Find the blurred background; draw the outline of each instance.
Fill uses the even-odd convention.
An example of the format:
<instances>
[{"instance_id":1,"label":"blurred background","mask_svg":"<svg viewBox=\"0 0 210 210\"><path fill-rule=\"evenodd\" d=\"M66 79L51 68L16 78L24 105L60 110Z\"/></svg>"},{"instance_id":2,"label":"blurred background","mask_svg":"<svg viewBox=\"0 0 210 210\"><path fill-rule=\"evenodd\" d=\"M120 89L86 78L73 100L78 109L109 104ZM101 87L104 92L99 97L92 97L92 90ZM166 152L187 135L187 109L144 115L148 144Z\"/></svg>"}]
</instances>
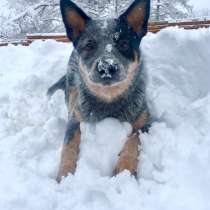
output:
<instances>
[{"instance_id":1,"label":"blurred background","mask_svg":"<svg viewBox=\"0 0 210 210\"><path fill-rule=\"evenodd\" d=\"M59 0L0 0L0 39L13 38L20 38L29 33L57 33L64 32L64 30L60 15L59 6ZM168 21L170 22L192 20L205 20L210 19L210 1L208 0L160 0L152 0L152 11L150 21ZM116 17L120 15L132 2L134 0L73 0L78 4L93 18Z\"/></svg>"}]
</instances>

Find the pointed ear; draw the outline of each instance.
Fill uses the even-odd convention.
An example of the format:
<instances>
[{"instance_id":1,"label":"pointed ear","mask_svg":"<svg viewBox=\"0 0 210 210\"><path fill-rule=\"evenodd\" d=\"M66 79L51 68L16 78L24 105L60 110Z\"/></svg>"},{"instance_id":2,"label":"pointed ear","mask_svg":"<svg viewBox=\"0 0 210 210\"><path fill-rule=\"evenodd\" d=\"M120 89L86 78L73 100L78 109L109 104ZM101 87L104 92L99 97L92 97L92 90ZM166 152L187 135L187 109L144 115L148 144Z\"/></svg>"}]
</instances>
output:
<instances>
[{"instance_id":1,"label":"pointed ear","mask_svg":"<svg viewBox=\"0 0 210 210\"><path fill-rule=\"evenodd\" d=\"M87 23L91 18L86 15L76 4L69 0L60 0L60 4L61 12L64 24L66 28L67 35L70 40L71 41L75 42L79 37L84 30Z\"/></svg>"},{"instance_id":2,"label":"pointed ear","mask_svg":"<svg viewBox=\"0 0 210 210\"><path fill-rule=\"evenodd\" d=\"M150 14L150 0L135 0L131 5L126 11L126 12L119 17L122 19L126 22L128 26L132 28L132 30L138 34L142 34L144 36L147 32L148 22Z\"/></svg>"}]
</instances>

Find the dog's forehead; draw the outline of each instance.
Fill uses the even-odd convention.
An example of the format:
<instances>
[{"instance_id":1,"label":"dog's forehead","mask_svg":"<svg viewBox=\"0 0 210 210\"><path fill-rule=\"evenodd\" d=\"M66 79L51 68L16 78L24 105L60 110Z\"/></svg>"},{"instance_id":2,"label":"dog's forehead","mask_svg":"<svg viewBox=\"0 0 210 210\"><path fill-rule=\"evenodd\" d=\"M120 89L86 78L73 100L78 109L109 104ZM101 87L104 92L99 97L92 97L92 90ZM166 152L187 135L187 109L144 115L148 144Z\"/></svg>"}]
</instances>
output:
<instances>
[{"instance_id":1,"label":"dog's forehead","mask_svg":"<svg viewBox=\"0 0 210 210\"><path fill-rule=\"evenodd\" d=\"M103 20L96 20L92 22L101 30L104 31L111 31L115 29L116 27L116 20L112 19L105 19Z\"/></svg>"},{"instance_id":2,"label":"dog's forehead","mask_svg":"<svg viewBox=\"0 0 210 210\"><path fill-rule=\"evenodd\" d=\"M90 33L94 36L99 38L100 37L106 39L112 38L115 33L117 32L116 29L117 24L115 19L107 19L103 20L92 20L90 24L88 25L87 30Z\"/></svg>"}]
</instances>

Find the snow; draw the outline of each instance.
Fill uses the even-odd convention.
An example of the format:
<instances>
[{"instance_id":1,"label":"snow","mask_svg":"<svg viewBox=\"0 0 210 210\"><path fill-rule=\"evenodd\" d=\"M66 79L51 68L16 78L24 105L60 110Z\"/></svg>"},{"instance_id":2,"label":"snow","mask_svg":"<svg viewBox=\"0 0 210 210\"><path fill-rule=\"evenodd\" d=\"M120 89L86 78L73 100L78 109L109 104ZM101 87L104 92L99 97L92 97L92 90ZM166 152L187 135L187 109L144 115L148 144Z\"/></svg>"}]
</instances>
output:
<instances>
[{"instance_id":1,"label":"snow","mask_svg":"<svg viewBox=\"0 0 210 210\"><path fill-rule=\"evenodd\" d=\"M105 47L107 52L110 53L111 53L113 48L112 44L107 44L106 47Z\"/></svg>"},{"instance_id":2,"label":"snow","mask_svg":"<svg viewBox=\"0 0 210 210\"><path fill-rule=\"evenodd\" d=\"M31 33L33 34L28 33L28 34L25 35L28 36L66 36L66 33Z\"/></svg>"},{"instance_id":3,"label":"snow","mask_svg":"<svg viewBox=\"0 0 210 210\"><path fill-rule=\"evenodd\" d=\"M111 177L112 171L117 160L117 156L122 147L126 137L131 131L130 125L126 123L121 123L114 119L107 119L97 124L81 124L82 138L81 150L76 175L69 175L59 186L55 181L67 117L67 113L62 92L58 91L49 101L45 95L47 88L60 77L64 74L72 46L68 44L60 43L50 40L45 42L37 41L28 47L10 45L0 48L0 146L0 210L95 210L141 210L210 210L209 196L210 192L210 131L209 127L210 121L210 62L209 57L210 29L203 29L188 31L176 28L163 29L159 34L148 34L143 41L142 46L145 63L145 69L148 73L148 80L147 89L149 105L153 116L156 120L148 134L141 134L141 153L138 171L139 176L137 180L126 171L115 177Z\"/></svg>"}]
</instances>

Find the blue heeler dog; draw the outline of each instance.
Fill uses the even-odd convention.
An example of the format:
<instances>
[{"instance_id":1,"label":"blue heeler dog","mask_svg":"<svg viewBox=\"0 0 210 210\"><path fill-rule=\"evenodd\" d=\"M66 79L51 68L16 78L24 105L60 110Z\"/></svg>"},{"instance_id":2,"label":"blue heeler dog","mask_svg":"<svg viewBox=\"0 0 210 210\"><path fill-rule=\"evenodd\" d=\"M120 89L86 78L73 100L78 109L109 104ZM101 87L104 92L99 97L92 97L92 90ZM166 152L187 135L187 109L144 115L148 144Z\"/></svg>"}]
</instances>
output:
<instances>
[{"instance_id":1,"label":"blue heeler dog","mask_svg":"<svg viewBox=\"0 0 210 210\"><path fill-rule=\"evenodd\" d=\"M63 147L60 166L57 181L60 182L63 177L75 172L80 142L80 122L97 122L109 117L116 118L124 122L129 122L133 127L133 132L128 138L119 156L119 159L115 168L113 174L117 174L124 170L129 170L131 174L136 175L139 151L138 147L140 143L138 130L146 131L149 120L149 114L146 101L145 92L145 74L143 71L143 63L139 47L142 39L146 35L150 10L150 0L135 0L127 10L117 19L94 20L87 16L83 10L70 0L61 0L60 3L62 16L68 38L73 42L74 50L70 58L68 66L67 74L48 90L48 94L51 95L58 89L63 89L65 92L66 102L69 112L69 118Z\"/></svg>"}]
</instances>

